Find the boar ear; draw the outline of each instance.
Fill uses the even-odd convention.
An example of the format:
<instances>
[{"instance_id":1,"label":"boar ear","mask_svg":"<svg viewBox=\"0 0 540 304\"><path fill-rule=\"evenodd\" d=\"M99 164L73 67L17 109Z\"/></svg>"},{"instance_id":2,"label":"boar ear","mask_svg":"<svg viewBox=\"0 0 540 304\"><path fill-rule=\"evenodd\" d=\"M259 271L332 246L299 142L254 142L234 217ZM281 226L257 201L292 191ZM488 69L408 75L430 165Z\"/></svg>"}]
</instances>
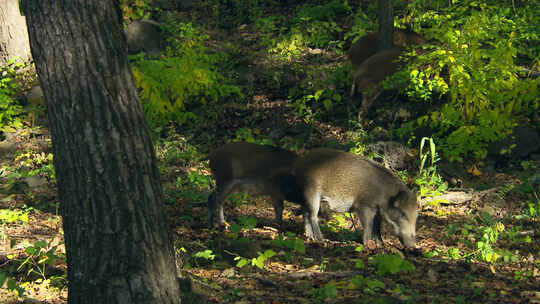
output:
<instances>
[{"instance_id":1,"label":"boar ear","mask_svg":"<svg viewBox=\"0 0 540 304\"><path fill-rule=\"evenodd\" d=\"M419 193L415 192L415 200L416 198L417 207L421 209L422 207L422 201L421 201Z\"/></svg>"},{"instance_id":2,"label":"boar ear","mask_svg":"<svg viewBox=\"0 0 540 304\"><path fill-rule=\"evenodd\" d=\"M416 190L414 190L410 192L411 199L415 199L416 205L419 208L423 207L421 205L421 200L419 199L420 197L419 192Z\"/></svg>"}]
</instances>

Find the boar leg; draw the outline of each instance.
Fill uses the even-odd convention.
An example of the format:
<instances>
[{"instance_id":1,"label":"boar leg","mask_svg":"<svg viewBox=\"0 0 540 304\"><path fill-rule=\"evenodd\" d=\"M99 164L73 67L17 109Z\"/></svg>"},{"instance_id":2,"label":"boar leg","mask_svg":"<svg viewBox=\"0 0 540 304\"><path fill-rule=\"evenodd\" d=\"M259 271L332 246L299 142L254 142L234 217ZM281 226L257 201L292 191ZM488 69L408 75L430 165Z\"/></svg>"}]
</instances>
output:
<instances>
[{"instance_id":1,"label":"boar leg","mask_svg":"<svg viewBox=\"0 0 540 304\"><path fill-rule=\"evenodd\" d=\"M306 237L320 241L324 240L323 239L322 234L320 228L318 224L318 214L320 206L321 195L317 192L314 193L306 192L306 203L304 215L305 231ZM308 229L307 224L311 225L311 229ZM305 223L307 219L308 223Z\"/></svg>"},{"instance_id":2,"label":"boar leg","mask_svg":"<svg viewBox=\"0 0 540 304\"><path fill-rule=\"evenodd\" d=\"M310 239L314 239L313 231L310 219L310 215L308 210L306 209L308 208L303 208L303 215L304 229L306 238Z\"/></svg>"},{"instance_id":3,"label":"boar leg","mask_svg":"<svg viewBox=\"0 0 540 304\"><path fill-rule=\"evenodd\" d=\"M381 244L383 243L381 233L381 227L382 217L380 213L381 212L377 212L373 220L372 233L372 237L374 237L376 242L379 244Z\"/></svg>"},{"instance_id":4,"label":"boar leg","mask_svg":"<svg viewBox=\"0 0 540 304\"><path fill-rule=\"evenodd\" d=\"M208 215L207 219L209 228L213 228L214 213L216 206L216 193L217 192L213 191L208 198L207 203Z\"/></svg>"},{"instance_id":5,"label":"boar leg","mask_svg":"<svg viewBox=\"0 0 540 304\"><path fill-rule=\"evenodd\" d=\"M355 96L356 84L354 76L353 79L350 92L350 97L353 98Z\"/></svg>"},{"instance_id":6,"label":"boar leg","mask_svg":"<svg viewBox=\"0 0 540 304\"><path fill-rule=\"evenodd\" d=\"M363 92L362 97L362 101L361 108L358 114L358 120L362 120L362 116L364 116L368 111L368 110L372 104L380 94L383 90L379 90L375 92Z\"/></svg>"},{"instance_id":7,"label":"boar leg","mask_svg":"<svg viewBox=\"0 0 540 304\"><path fill-rule=\"evenodd\" d=\"M218 212L218 223L220 227L225 226L225 221L223 209L223 203L225 200L233 190L236 185L237 184L233 182L229 182L224 186L219 186L219 183L216 183L216 188L209 197L207 202L208 210L208 223L210 228L213 227L214 212L217 206Z\"/></svg>"},{"instance_id":8,"label":"boar leg","mask_svg":"<svg viewBox=\"0 0 540 304\"><path fill-rule=\"evenodd\" d=\"M278 222L280 232L282 230L283 214L284 204L283 200L278 198L274 198L272 201L274 209L276 221Z\"/></svg>"},{"instance_id":9,"label":"boar leg","mask_svg":"<svg viewBox=\"0 0 540 304\"><path fill-rule=\"evenodd\" d=\"M362 223L363 229L363 244L366 245L369 240L373 239L373 235L374 229L380 236L380 215L376 221L377 214L377 210L373 208L368 207L364 207L359 210L357 215ZM376 225L379 228L375 228Z\"/></svg>"}]
</instances>

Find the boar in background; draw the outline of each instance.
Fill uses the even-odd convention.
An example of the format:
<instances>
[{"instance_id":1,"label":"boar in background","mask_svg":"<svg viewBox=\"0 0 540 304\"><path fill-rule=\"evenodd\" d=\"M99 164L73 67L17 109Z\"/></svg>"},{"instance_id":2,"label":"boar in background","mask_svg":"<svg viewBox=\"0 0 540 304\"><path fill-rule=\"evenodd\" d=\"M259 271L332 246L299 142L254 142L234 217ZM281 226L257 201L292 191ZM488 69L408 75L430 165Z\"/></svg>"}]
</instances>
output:
<instances>
[{"instance_id":1,"label":"boar in background","mask_svg":"<svg viewBox=\"0 0 540 304\"><path fill-rule=\"evenodd\" d=\"M357 40L351 47L349 51L348 56L354 68L353 81L350 94L352 98L358 93L362 93L362 104L358 116L360 120L373 102L381 92L380 83L387 77L392 75L401 67L402 63L398 61L399 57L405 52L407 46L412 45L421 45L426 43L426 39L422 36L413 32L399 29L395 29L394 32L393 42L395 46L391 49L377 53L377 45L378 33L370 33Z\"/></svg>"}]
</instances>

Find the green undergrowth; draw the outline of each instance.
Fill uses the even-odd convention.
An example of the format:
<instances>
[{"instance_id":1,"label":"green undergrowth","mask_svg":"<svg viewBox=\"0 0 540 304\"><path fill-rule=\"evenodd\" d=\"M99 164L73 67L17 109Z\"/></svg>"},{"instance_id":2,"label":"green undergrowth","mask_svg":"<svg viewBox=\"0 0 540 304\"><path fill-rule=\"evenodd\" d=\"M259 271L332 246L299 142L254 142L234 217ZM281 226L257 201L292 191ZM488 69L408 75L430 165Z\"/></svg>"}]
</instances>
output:
<instances>
[{"instance_id":1,"label":"green undergrowth","mask_svg":"<svg viewBox=\"0 0 540 304\"><path fill-rule=\"evenodd\" d=\"M233 84L219 68L227 60L224 54L211 51L204 43L208 39L208 35L202 33L190 23L179 22L173 19L168 19L163 28L169 43L165 56L159 59L147 59L143 56L139 56L133 60L133 74L139 91L147 121L153 131L165 128L171 122L178 125L195 123L200 121L204 108L226 100L233 100L241 97L242 93L239 87Z\"/></svg>"},{"instance_id":2,"label":"green undergrowth","mask_svg":"<svg viewBox=\"0 0 540 304\"><path fill-rule=\"evenodd\" d=\"M6 66L0 67L0 131L21 127L22 123L21 115L23 112L23 108L19 102L14 97L20 90L20 75L19 70L25 66L16 59L13 59L8 62Z\"/></svg>"},{"instance_id":3,"label":"green undergrowth","mask_svg":"<svg viewBox=\"0 0 540 304\"><path fill-rule=\"evenodd\" d=\"M532 29L531 24L539 24L538 16L533 13L535 4L527 4L515 10L508 6L488 2L484 3L465 1L459 5L437 10L426 10L417 16L417 22L426 28L424 35L437 39L436 43L426 47L427 52L418 56L414 64L400 75L395 76L410 79L406 92L410 98L419 102L429 104L431 100L443 97L444 103L433 110L412 120L397 132L402 136L409 136L412 129L420 127L430 127L433 131L433 136L439 140L441 155L448 160L462 162L466 159L484 159L487 154L487 147L491 143L509 136L513 127L533 118L540 107L538 89L540 79L524 77L523 65L536 67L540 59L537 52L538 46L530 45L530 41L540 41L538 28Z\"/></svg>"}]
</instances>

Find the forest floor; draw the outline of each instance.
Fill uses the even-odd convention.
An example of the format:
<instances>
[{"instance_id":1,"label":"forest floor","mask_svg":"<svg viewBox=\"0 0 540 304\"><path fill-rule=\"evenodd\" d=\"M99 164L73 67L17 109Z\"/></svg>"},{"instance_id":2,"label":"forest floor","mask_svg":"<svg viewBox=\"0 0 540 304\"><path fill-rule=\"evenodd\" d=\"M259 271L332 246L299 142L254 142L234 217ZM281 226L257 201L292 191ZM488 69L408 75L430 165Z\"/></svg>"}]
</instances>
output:
<instances>
[{"instance_id":1,"label":"forest floor","mask_svg":"<svg viewBox=\"0 0 540 304\"><path fill-rule=\"evenodd\" d=\"M206 198L212 189L207 163L199 160L206 152L195 152L185 137L175 135L157 146L168 213L181 274L191 279L191 291L184 303L539 303L538 261L540 248L538 244L538 216L533 209L539 206L534 192L522 191L524 170L505 170L492 174L468 174L461 177L461 187L440 194L460 193L463 198L430 204L424 199L417 225L416 251L405 251L387 225L383 225L384 246L362 245L351 219L341 216L322 226L325 242L313 242L304 239L298 205L286 204L283 235L278 232L271 205L264 197L249 200L241 196L234 197L224 208L230 226L228 231L211 230L206 227ZM55 183L48 178L20 178L3 183L0 204L2 227L0 257L1 269L11 269L25 290L26 303L67 303L65 250L62 244L61 219L58 215L58 200ZM6 172L39 155L46 156L50 151L50 140L46 129L21 130L11 138L17 142L17 151L11 159L3 158L1 166ZM3 303L20 303L24 300L3 289L0 294ZM52 250L55 254L46 267L39 262ZM329 132L326 136L339 137L339 132ZM531 167L538 168L540 163L531 161ZM247 266L236 266L243 258ZM266 116L263 109L257 116Z\"/></svg>"},{"instance_id":2,"label":"forest floor","mask_svg":"<svg viewBox=\"0 0 540 304\"><path fill-rule=\"evenodd\" d=\"M230 226L226 232L207 228L206 200L213 187L207 162L202 160L208 151L234 138L275 140L289 147L299 147L298 152L323 145L346 148L353 132L379 132L390 127L372 119L350 128L351 115L342 106L323 119L307 121L301 118L287 99L287 90L295 86L303 75L285 75L290 81L289 85L277 88L256 53L251 53L254 42L261 38L243 26L228 32L215 33L216 45L223 36L236 48L236 57L247 59L252 70L245 69L240 78L253 81L253 94L245 104L219 104L211 118L194 125L172 129L155 143L165 196L165 207L170 220L180 275L192 283L184 293L183 303L283 304L288 303L540 303L540 254L539 235L540 203L537 171L540 166L539 159L515 160L504 166L485 171L469 163L448 166L459 167L460 174L441 175L440 185L446 185L444 192L434 190L423 197L417 225L416 250L405 250L386 224L382 226L384 245L362 244L358 231L362 227L356 220L342 215L322 225L325 241L315 242L304 239L299 206L287 202L284 214L284 233L278 232L271 203L264 197L234 196L225 206L225 216ZM24 297L0 288L0 303L67 303L67 290L65 253L56 184L51 175L50 136L46 126L20 129L9 136L10 152L0 156L0 269L14 275L17 285L25 289ZM344 62L343 55L326 53L322 50L312 50L299 65L309 64L316 67ZM413 172L418 172L418 150L412 150L414 155L404 178L410 186L414 184ZM287 68L277 67L273 72L286 73ZM19 173L33 171L32 177Z\"/></svg>"}]
</instances>

